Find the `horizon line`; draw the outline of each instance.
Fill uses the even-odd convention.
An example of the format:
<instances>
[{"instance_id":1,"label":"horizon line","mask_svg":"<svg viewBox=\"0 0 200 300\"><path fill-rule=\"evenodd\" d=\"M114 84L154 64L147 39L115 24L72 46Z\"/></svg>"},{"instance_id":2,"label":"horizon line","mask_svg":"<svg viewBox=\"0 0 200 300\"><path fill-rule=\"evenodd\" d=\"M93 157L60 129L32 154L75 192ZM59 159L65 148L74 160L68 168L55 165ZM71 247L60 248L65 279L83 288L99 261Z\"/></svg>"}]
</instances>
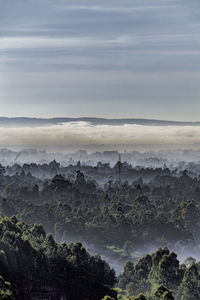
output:
<instances>
[{"instance_id":1,"label":"horizon line","mask_svg":"<svg viewBox=\"0 0 200 300\"><path fill-rule=\"evenodd\" d=\"M85 116L79 116L75 117L67 116L60 116L54 117L56 116L45 117L27 116L0 116L0 119L26 119L45 120L66 119L87 119L106 120L140 120L164 122L186 123L200 123L200 120L191 121L187 120L180 120L162 119L151 118L139 117L113 117L115 118L107 117L103 117Z\"/></svg>"}]
</instances>

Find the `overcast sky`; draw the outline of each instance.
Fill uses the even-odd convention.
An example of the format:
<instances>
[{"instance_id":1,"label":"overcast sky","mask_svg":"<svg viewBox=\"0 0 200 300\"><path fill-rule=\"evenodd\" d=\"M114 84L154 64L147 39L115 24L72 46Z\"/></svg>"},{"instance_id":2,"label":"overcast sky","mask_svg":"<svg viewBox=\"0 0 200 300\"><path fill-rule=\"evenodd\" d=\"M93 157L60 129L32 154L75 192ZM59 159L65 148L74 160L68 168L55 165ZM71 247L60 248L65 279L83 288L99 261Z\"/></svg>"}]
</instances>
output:
<instances>
[{"instance_id":1,"label":"overcast sky","mask_svg":"<svg viewBox=\"0 0 200 300\"><path fill-rule=\"evenodd\" d=\"M82 0L0 0L0 116L25 116L46 117L65 116L119 117L150 118L174 120L200 120L200 0L92 0L88 1Z\"/></svg>"}]
</instances>

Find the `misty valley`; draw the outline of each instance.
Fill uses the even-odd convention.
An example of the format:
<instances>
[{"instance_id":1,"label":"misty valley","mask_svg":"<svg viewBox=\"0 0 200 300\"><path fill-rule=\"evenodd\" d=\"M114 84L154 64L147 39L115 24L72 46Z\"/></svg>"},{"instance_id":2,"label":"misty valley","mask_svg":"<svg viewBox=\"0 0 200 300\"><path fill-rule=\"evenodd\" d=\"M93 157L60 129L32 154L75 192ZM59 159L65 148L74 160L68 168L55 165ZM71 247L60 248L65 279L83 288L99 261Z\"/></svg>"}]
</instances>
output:
<instances>
[{"instance_id":1,"label":"misty valley","mask_svg":"<svg viewBox=\"0 0 200 300\"><path fill-rule=\"evenodd\" d=\"M0 300L200 300L200 100L200 0L14 0L0 0Z\"/></svg>"},{"instance_id":2,"label":"misty valley","mask_svg":"<svg viewBox=\"0 0 200 300\"><path fill-rule=\"evenodd\" d=\"M198 150L165 150L141 152L134 151L119 153L118 151L88 152L81 150L69 154L47 152L33 149L16 151L1 148L0 153L1 164L0 170L0 299L22 299L111 300L115 299L146 300L195 300L200 299L200 187L200 154Z\"/></svg>"}]
</instances>

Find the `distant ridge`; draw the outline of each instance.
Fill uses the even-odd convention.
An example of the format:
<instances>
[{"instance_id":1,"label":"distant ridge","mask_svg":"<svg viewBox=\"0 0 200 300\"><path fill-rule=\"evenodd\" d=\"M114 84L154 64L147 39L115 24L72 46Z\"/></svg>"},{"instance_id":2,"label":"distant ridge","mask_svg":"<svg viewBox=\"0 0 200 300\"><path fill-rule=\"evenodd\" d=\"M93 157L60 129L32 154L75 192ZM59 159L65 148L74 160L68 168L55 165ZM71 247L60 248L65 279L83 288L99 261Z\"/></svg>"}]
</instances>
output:
<instances>
[{"instance_id":1,"label":"distant ridge","mask_svg":"<svg viewBox=\"0 0 200 300\"><path fill-rule=\"evenodd\" d=\"M86 117L72 118L68 117L64 118L65 117L59 118L38 118L18 117L14 118L4 117L0 117L0 126L4 126L8 127L13 126L35 126L54 125L62 123L74 122L78 122L82 121L84 122L88 122L94 125L115 125L134 124L138 125L159 126L200 126L200 122L182 122L176 121L158 120L152 119L128 118L116 119L98 118Z\"/></svg>"}]
</instances>

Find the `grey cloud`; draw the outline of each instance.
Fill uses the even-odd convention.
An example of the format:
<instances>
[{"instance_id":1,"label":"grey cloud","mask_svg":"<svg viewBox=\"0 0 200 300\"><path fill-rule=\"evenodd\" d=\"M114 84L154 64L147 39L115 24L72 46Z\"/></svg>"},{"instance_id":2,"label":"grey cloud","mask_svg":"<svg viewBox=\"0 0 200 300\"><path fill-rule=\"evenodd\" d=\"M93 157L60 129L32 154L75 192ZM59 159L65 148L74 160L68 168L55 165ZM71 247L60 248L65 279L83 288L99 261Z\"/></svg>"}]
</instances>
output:
<instances>
[{"instance_id":1,"label":"grey cloud","mask_svg":"<svg viewBox=\"0 0 200 300\"><path fill-rule=\"evenodd\" d=\"M53 47L60 48L65 47L63 48L74 47L101 47L123 45L133 45L136 43L135 38L125 35L112 38L114 37L108 39L104 38L90 37L84 36L86 37L76 37L54 38L49 38L44 36L42 37L1 37L0 40L1 40L0 49L24 49L31 48L29 49L42 48L46 48Z\"/></svg>"},{"instance_id":2,"label":"grey cloud","mask_svg":"<svg viewBox=\"0 0 200 300\"><path fill-rule=\"evenodd\" d=\"M131 114L138 116L167 118L166 113L174 118L198 118L197 114L200 107L199 103L200 38L199 1L193 0L101 0L76 0L60 1L50 0L8 1L0 0L0 94L1 114L45 114L50 116L64 113L68 115L73 114L95 115L99 113L103 116L114 111L116 116ZM100 107L99 102L102 103L103 108Z\"/></svg>"},{"instance_id":3,"label":"grey cloud","mask_svg":"<svg viewBox=\"0 0 200 300\"><path fill-rule=\"evenodd\" d=\"M174 70L197 69L200 64L198 58L200 54L200 38L198 34L185 35L181 34L169 35L155 35L151 36L145 35L128 35L104 37L87 36L83 37L66 37L62 38L48 37L13 37L1 38L0 48L4 56L6 55L8 68L12 66L17 68L17 63L22 67L28 57L28 68L31 62L34 69L38 62L41 57L40 68L43 69L48 66L51 68L70 68L103 69L108 69L147 70L151 70L156 67L157 70L168 69ZM187 42L188 47L184 47Z\"/></svg>"},{"instance_id":4,"label":"grey cloud","mask_svg":"<svg viewBox=\"0 0 200 300\"><path fill-rule=\"evenodd\" d=\"M78 6L67 6L60 8L62 9L79 11L78 10L88 11L103 12L126 13L131 13L136 12L140 10L145 10L160 9L164 9L169 8L171 7L168 5L163 5L145 6L134 6L136 7L130 6L125 7L123 6L107 6L109 5L99 6L98 5L94 6L90 5L86 6L76 5ZM174 7L174 5L170 6L172 7Z\"/></svg>"}]
</instances>

